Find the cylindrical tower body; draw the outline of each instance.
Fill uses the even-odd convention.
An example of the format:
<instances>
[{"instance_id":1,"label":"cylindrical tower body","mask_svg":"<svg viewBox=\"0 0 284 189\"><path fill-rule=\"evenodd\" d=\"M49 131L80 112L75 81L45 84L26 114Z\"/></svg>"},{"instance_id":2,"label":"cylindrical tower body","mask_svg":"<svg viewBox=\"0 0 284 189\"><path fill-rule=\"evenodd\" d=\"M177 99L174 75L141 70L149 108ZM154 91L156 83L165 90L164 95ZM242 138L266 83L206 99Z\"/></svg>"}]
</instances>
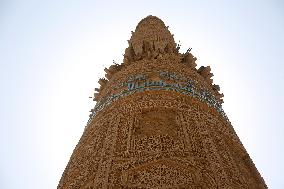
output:
<instances>
[{"instance_id":1,"label":"cylindrical tower body","mask_svg":"<svg viewBox=\"0 0 284 189\"><path fill-rule=\"evenodd\" d=\"M79 142L74 151L58 186L59 189L70 189L119 188L243 188L254 189L267 188L265 184L222 109L222 96L219 92L219 86L213 84L209 67L203 67L196 69L195 58L189 51L183 54L178 52L179 47L175 43L173 37L160 19L153 16L148 16L139 23L129 42L129 47L125 50L124 61L121 65L113 65L106 70L106 79L99 80L101 87L95 95L96 106L92 111L91 117Z\"/></svg>"}]
</instances>

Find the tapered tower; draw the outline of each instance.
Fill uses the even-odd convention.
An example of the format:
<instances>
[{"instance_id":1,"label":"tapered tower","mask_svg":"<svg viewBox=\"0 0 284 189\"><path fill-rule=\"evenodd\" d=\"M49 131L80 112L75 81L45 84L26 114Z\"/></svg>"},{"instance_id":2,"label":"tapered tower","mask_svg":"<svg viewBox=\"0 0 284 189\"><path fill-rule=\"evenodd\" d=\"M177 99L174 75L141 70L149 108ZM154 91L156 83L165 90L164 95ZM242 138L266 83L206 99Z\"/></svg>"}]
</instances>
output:
<instances>
[{"instance_id":1,"label":"tapered tower","mask_svg":"<svg viewBox=\"0 0 284 189\"><path fill-rule=\"evenodd\" d=\"M212 74L209 66L196 69L196 59L190 52L180 53L179 48L169 30L160 19L154 16L148 16L139 22L129 41L129 46L125 51L123 64L115 64L105 69L106 74L105 78L99 80L100 88L95 91L94 99L97 103L90 116L88 123L80 140L74 151L58 185L58 189L133 188L218 188L259 189L267 187L235 132L222 108L223 96L218 85L213 84Z\"/></svg>"}]
</instances>

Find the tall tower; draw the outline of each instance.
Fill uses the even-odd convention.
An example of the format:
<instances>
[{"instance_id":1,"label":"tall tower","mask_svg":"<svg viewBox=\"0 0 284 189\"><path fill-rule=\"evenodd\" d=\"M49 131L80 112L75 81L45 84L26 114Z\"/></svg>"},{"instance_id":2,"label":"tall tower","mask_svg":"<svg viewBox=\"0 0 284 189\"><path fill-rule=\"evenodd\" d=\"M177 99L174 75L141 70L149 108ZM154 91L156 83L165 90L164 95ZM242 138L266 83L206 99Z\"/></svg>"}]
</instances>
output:
<instances>
[{"instance_id":1,"label":"tall tower","mask_svg":"<svg viewBox=\"0 0 284 189\"><path fill-rule=\"evenodd\" d=\"M196 58L190 53L190 49L185 53L179 53L179 48L169 30L160 19L154 16L148 16L139 22L129 41L129 46L125 51L124 59L122 64L115 64L105 69L106 78L99 80L100 86L94 96L96 103L84 132L74 151L58 185L58 189L133 188L194 188L203 189L211 188L258 189L267 188L264 181L258 172L255 166L236 134L221 106L223 95L219 93L220 87L214 84L209 66L196 69Z\"/></svg>"}]
</instances>

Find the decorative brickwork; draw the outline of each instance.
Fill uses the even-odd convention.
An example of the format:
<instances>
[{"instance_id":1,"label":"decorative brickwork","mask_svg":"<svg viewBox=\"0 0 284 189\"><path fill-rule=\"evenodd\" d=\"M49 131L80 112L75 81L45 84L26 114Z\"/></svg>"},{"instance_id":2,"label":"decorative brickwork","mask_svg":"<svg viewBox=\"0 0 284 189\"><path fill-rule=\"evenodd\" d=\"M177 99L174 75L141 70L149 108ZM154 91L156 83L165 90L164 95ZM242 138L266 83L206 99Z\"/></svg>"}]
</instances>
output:
<instances>
[{"instance_id":1,"label":"decorative brickwork","mask_svg":"<svg viewBox=\"0 0 284 189\"><path fill-rule=\"evenodd\" d=\"M115 64L106 69L106 78L99 80L101 87L97 89L94 98L97 102L90 116L88 123L80 140L74 151L58 185L58 189L133 188L218 188L259 189L267 187L235 132L222 108L223 94L219 94L220 86L213 84L210 66L196 69L196 58L188 51L183 54L179 53L179 48L176 44L172 35L161 20L153 16L148 16L139 23L129 42L129 46L125 52L123 64Z\"/></svg>"}]
</instances>

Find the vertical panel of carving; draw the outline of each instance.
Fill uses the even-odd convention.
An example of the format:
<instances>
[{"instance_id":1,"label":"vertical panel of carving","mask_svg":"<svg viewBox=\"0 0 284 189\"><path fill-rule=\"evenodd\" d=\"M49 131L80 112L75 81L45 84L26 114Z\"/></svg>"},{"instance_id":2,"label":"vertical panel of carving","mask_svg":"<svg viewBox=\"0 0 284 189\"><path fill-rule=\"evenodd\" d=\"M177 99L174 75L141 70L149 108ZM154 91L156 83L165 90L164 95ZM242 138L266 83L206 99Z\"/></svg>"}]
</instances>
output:
<instances>
[{"instance_id":1,"label":"vertical panel of carving","mask_svg":"<svg viewBox=\"0 0 284 189\"><path fill-rule=\"evenodd\" d=\"M212 127L212 132L216 146L222 161L223 166L230 180L232 186L237 187L247 188L244 175L239 171L238 164L235 159L234 156L240 156L240 154L234 154L233 151L234 146L232 146L232 143L236 143L230 138L223 133L220 132ZM217 122L215 124L215 125L220 126L221 124L216 124L217 123L218 123L218 120L214 120ZM229 140L231 142L226 142Z\"/></svg>"},{"instance_id":2,"label":"vertical panel of carving","mask_svg":"<svg viewBox=\"0 0 284 189\"><path fill-rule=\"evenodd\" d=\"M205 113L205 115L201 113L199 115L199 119L196 120L197 122L198 131L202 139L202 147L204 150L206 154L206 158L210 163L211 170L218 174L215 174L215 178L219 187L224 188L228 187L228 178L226 173L223 167L221 158L219 154L216 146L212 137L212 134L210 130L210 125L207 124L205 120L207 120L207 116Z\"/></svg>"},{"instance_id":3,"label":"vertical panel of carving","mask_svg":"<svg viewBox=\"0 0 284 189\"><path fill-rule=\"evenodd\" d=\"M134 117L138 115L137 110L129 111L129 109L125 109L125 111L118 110L123 114L119 120L118 131L115 148L115 159L112 163L111 169L109 174L108 185L109 188L122 188L130 186L127 184L128 176L128 169L132 167L134 167L134 165L133 161L138 159L137 158L137 154L132 152L131 154L131 143L133 132L133 126L136 121Z\"/></svg>"},{"instance_id":4,"label":"vertical panel of carving","mask_svg":"<svg viewBox=\"0 0 284 189\"><path fill-rule=\"evenodd\" d=\"M206 153L204 150L203 145L203 141L202 143L203 138L200 133L202 133L199 129L197 121L199 117L195 114L189 111L188 112L184 111L183 112L179 114L180 119L183 126L184 136L188 138L184 141L186 141L187 151L189 151L189 155L187 158L193 159L194 165L195 166L200 168L201 172L200 180L198 187L207 188L217 188L216 179L215 181L214 173L211 169L209 162L206 158Z\"/></svg>"},{"instance_id":5,"label":"vertical panel of carving","mask_svg":"<svg viewBox=\"0 0 284 189\"><path fill-rule=\"evenodd\" d=\"M198 161L202 161L202 163L200 164L204 165L205 161L204 161L206 157L203 149L202 142L202 137L199 132L199 127L198 129L196 119L196 114L193 114L185 113L181 115L181 120L182 120L185 131L184 132L186 136L187 134L188 140L187 138L188 145L187 149L189 150L190 154L192 154L195 159L198 159Z\"/></svg>"},{"instance_id":6,"label":"vertical panel of carving","mask_svg":"<svg viewBox=\"0 0 284 189\"><path fill-rule=\"evenodd\" d=\"M99 163L102 158L104 150L105 141L108 128L108 124L103 120L101 120L96 124L94 126L91 130L88 139L88 140L85 145L84 143L83 145L86 150L86 152L84 153L91 154L91 155L88 161L87 161L90 166L89 167L91 175L90 180L94 179L97 171L98 171L98 167Z\"/></svg>"},{"instance_id":7,"label":"vertical panel of carving","mask_svg":"<svg viewBox=\"0 0 284 189\"><path fill-rule=\"evenodd\" d=\"M129 114L127 115L123 115L120 120L119 122L118 131L118 135L115 148L115 156L120 157L124 157L128 156L129 153L128 153L130 146L131 127L133 120L132 122L132 118Z\"/></svg>"},{"instance_id":8,"label":"vertical panel of carving","mask_svg":"<svg viewBox=\"0 0 284 189\"><path fill-rule=\"evenodd\" d=\"M103 145L102 154L102 156L99 163L98 169L98 173L95 178L94 182L94 186L100 188L107 188L108 178L112 161L113 155L114 155L115 143L117 138L118 128L120 116L117 112L113 112L108 116L106 116L105 123L101 126L106 126L107 130L105 137L105 141Z\"/></svg>"},{"instance_id":9,"label":"vertical panel of carving","mask_svg":"<svg viewBox=\"0 0 284 189\"><path fill-rule=\"evenodd\" d=\"M187 119L185 114L183 113L179 113L178 118L179 121L183 131L185 146L185 150L189 152L192 152L193 148L192 147L193 143L192 138L189 133L188 130L190 126L191 125L193 124L189 123Z\"/></svg>"},{"instance_id":10,"label":"vertical panel of carving","mask_svg":"<svg viewBox=\"0 0 284 189\"><path fill-rule=\"evenodd\" d=\"M190 152L191 148L190 147L191 143L189 135L187 131L187 127L185 119L183 113L178 109L177 108L176 112L179 112L176 117L176 121L179 128L180 128L179 131L179 138L181 139L183 146L183 151L186 153Z\"/></svg>"},{"instance_id":11,"label":"vertical panel of carving","mask_svg":"<svg viewBox=\"0 0 284 189\"><path fill-rule=\"evenodd\" d=\"M138 120L136 120L134 115L136 114L132 112L129 116L129 118L127 120L128 133L127 140L127 148L126 155L129 156L130 156L132 143L132 139L133 131L134 123Z\"/></svg>"},{"instance_id":12,"label":"vertical panel of carving","mask_svg":"<svg viewBox=\"0 0 284 189\"><path fill-rule=\"evenodd\" d=\"M222 166L229 180L227 180L227 184L234 188L234 187L238 188L242 187L245 188L244 181L243 181L239 172L238 169L236 162L234 158L231 157L235 156L231 153L231 149L230 145L225 141L229 140L233 141L233 140L230 136L226 136L224 133L220 132L220 127L222 127L222 123L213 115L209 114L210 113L205 113L204 116L208 118L204 119L204 123L210 133L211 138L217 151L219 155Z\"/></svg>"}]
</instances>

